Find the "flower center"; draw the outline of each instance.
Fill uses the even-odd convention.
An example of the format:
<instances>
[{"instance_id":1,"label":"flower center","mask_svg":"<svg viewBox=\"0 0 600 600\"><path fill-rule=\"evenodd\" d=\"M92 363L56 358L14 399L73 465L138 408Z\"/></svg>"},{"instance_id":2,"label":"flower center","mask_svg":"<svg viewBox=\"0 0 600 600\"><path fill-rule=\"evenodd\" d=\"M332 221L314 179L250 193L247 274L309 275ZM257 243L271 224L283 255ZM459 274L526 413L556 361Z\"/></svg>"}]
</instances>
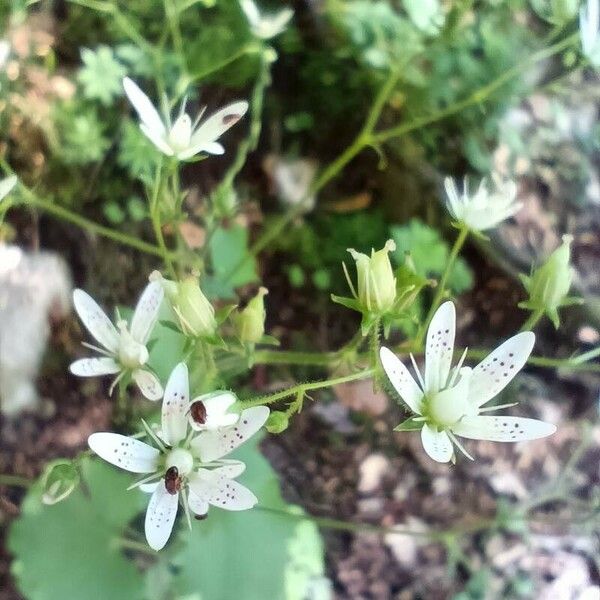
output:
<instances>
[{"instance_id":1,"label":"flower center","mask_svg":"<svg viewBox=\"0 0 600 600\"><path fill-rule=\"evenodd\" d=\"M179 116L173 125L168 135L170 145L176 152L185 150L190 146L192 131L192 124L189 115L184 113Z\"/></svg>"},{"instance_id":2,"label":"flower center","mask_svg":"<svg viewBox=\"0 0 600 600\"><path fill-rule=\"evenodd\" d=\"M136 369L144 365L147 361L149 357L148 352L146 347L135 340L127 329L126 323L122 321L118 325L120 329L119 348L119 361L125 368L132 369Z\"/></svg>"},{"instance_id":3,"label":"flower center","mask_svg":"<svg viewBox=\"0 0 600 600\"><path fill-rule=\"evenodd\" d=\"M175 467L177 470L179 476L186 476L193 470L193 456L189 451L182 448L175 448L168 453L166 458L165 465L168 469Z\"/></svg>"},{"instance_id":4,"label":"flower center","mask_svg":"<svg viewBox=\"0 0 600 600\"><path fill-rule=\"evenodd\" d=\"M435 424L442 426L450 426L455 424L464 416L465 412L464 399L460 398L449 398L449 394L439 393L434 394L427 399L428 415Z\"/></svg>"}]
</instances>

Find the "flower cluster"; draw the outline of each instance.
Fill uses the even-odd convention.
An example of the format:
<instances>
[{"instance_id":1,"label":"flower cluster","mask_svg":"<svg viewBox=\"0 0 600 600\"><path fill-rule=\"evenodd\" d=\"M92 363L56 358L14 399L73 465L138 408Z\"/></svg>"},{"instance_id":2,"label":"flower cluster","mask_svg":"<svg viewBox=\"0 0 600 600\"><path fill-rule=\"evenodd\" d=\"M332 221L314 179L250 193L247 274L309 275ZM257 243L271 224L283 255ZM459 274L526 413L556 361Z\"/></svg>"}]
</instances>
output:
<instances>
[{"instance_id":1,"label":"flower cluster","mask_svg":"<svg viewBox=\"0 0 600 600\"><path fill-rule=\"evenodd\" d=\"M455 460L453 444L468 457L472 458L463 447L456 436L470 439L509 442L538 439L550 435L556 431L556 426L534 419L505 416L488 416L480 413L497 410L507 405L482 408L502 391L525 364L533 348L535 337L532 332L522 332L507 340L473 368L463 366L466 349L455 368L451 367L454 348L455 328L455 309L452 302L446 302L440 306L433 317L427 332L424 377L420 372L411 354L411 358L418 380L418 384L403 363L387 348L381 348L380 356L383 367L391 383L398 394L415 415L398 426L397 431L420 430L424 449L433 460L440 462Z\"/></svg>"},{"instance_id":2,"label":"flower cluster","mask_svg":"<svg viewBox=\"0 0 600 600\"><path fill-rule=\"evenodd\" d=\"M268 419L269 409L261 405L237 412L228 412L236 398L231 392L222 391L190 399L188 370L184 363L180 363L173 370L166 385L162 406L160 429L154 430L144 424L152 445L135 438L108 432L93 433L87 440L91 449L104 460L127 471L144 476L132 486L151 494L145 517L145 533L149 545L157 551L163 548L171 535L179 505L183 506L189 524L191 524L190 512L201 518L206 515L210 505L233 511L251 509L258 500L249 489L235 480L246 468L242 461L224 458L256 433Z\"/></svg>"}]
</instances>

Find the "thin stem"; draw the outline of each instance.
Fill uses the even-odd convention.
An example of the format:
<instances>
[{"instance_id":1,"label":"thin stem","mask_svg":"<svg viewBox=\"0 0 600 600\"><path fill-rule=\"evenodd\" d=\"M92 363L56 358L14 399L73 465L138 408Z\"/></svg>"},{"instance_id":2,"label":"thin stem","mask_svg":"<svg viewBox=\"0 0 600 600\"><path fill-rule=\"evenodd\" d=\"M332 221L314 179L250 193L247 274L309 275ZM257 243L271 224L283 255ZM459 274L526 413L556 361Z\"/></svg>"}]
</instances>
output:
<instances>
[{"instance_id":1,"label":"thin stem","mask_svg":"<svg viewBox=\"0 0 600 600\"><path fill-rule=\"evenodd\" d=\"M372 377L377 369L369 368L353 374L327 380L300 384L275 393L263 396L250 400L240 402L239 405L245 409L255 406L271 404L279 401L293 395L304 394L309 391L331 387L340 384L348 382Z\"/></svg>"},{"instance_id":2,"label":"thin stem","mask_svg":"<svg viewBox=\"0 0 600 600\"><path fill-rule=\"evenodd\" d=\"M422 342L428 327L436 311L444 297L446 292L446 287L448 279L451 274L458 256L467 238L469 231L467 227L463 225L461 228L453 246L444 271L437 287L436 293L433 300L427 316L422 325L417 336L417 345L420 346Z\"/></svg>"},{"instance_id":3,"label":"thin stem","mask_svg":"<svg viewBox=\"0 0 600 600\"><path fill-rule=\"evenodd\" d=\"M543 317L544 313L544 309L537 309L532 312L522 326L520 330L522 332L527 331L531 331L542 317Z\"/></svg>"},{"instance_id":4,"label":"thin stem","mask_svg":"<svg viewBox=\"0 0 600 600\"><path fill-rule=\"evenodd\" d=\"M259 350L254 353L254 364L263 364L272 365L279 364L284 365L327 366L339 360L339 352L324 352L326 353L312 352L283 351Z\"/></svg>"},{"instance_id":5,"label":"thin stem","mask_svg":"<svg viewBox=\"0 0 600 600\"><path fill-rule=\"evenodd\" d=\"M255 54L262 50L261 46L260 46L255 43L251 43L244 46L230 56L220 62L214 64L204 70L189 75L189 80L190 84L201 80L212 74L221 70L246 55Z\"/></svg>"},{"instance_id":6,"label":"thin stem","mask_svg":"<svg viewBox=\"0 0 600 600\"><path fill-rule=\"evenodd\" d=\"M128 246L147 254L163 258L163 250L153 245L136 238L97 223L79 215L66 208L46 199L38 197L25 186L20 185L21 190L27 198L26 205L32 206L41 210L59 219L73 224L85 230L117 242L123 245ZM14 203L13 206L18 206L20 203Z\"/></svg>"}]
</instances>

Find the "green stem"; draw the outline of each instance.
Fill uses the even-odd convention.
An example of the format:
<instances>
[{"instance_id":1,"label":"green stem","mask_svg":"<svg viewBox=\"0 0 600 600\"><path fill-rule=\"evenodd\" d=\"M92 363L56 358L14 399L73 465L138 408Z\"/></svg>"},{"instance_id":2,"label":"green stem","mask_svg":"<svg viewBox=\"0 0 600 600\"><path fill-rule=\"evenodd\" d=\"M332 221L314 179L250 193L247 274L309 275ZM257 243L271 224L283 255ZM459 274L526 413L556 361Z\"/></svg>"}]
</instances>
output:
<instances>
[{"instance_id":1,"label":"green stem","mask_svg":"<svg viewBox=\"0 0 600 600\"><path fill-rule=\"evenodd\" d=\"M544 313L544 309L537 309L532 312L522 326L520 330L522 332L527 331L531 331L542 317L543 317Z\"/></svg>"},{"instance_id":2,"label":"green stem","mask_svg":"<svg viewBox=\"0 0 600 600\"><path fill-rule=\"evenodd\" d=\"M0 474L0 486L10 486L17 487L26 488L30 487L33 483L33 481L24 477L16 475L8 474Z\"/></svg>"},{"instance_id":3,"label":"green stem","mask_svg":"<svg viewBox=\"0 0 600 600\"><path fill-rule=\"evenodd\" d=\"M348 382L372 377L375 372L375 368L371 368L349 375L322 381L299 384L278 392L253 399L239 402L239 406L245 409L255 406L271 404L279 401L293 395L304 394L309 391L331 387L340 384Z\"/></svg>"},{"instance_id":4,"label":"green stem","mask_svg":"<svg viewBox=\"0 0 600 600\"><path fill-rule=\"evenodd\" d=\"M239 50L230 56L220 62L214 64L204 70L189 75L189 84L194 83L203 79L210 75L223 69L244 56L257 53L263 49L255 43L245 45Z\"/></svg>"},{"instance_id":5,"label":"green stem","mask_svg":"<svg viewBox=\"0 0 600 600\"><path fill-rule=\"evenodd\" d=\"M381 143L404 135L408 133L453 115L473 105L480 104L486 101L499 89L532 66L566 49L580 38L577 32L552 45L542 49L532 55L527 59L506 71L494 80L478 89L467 97L429 115L415 118L407 123L378 132L373 135L373 141Z\"/></svg>"},{"instance_id":6,"label":"green stem","mask_svg":"<svg viewBox=\"0 0 600 600\"><path fill-rule=\"evenodd\" d=\"M59 219L73 224L85 230L133 248L147 254L163 258L164 252L162 249L136 238L99 224L71 211L68 209L53 202L36 196L25 186L21 185L20 188L27 197L26 205L32 206L41 210ZM18 202L13 205L18 207Z\"/></svg>"},{"instance_id":7,"label":"green stem","mask_svg":"<svg viewBox=\"0 0 600 600\"><path fill-rule=\"evenodd\" d=\"M416 343L420 347L428 327L436 311L444 297L446 292L446 287L448 279L451 274L458 256L467 238L469 231L467 227L463 225L461 228L453 246L444 271L437 287L436 293L433 300L427 316L422 325L417 336Z\"/></svg>"}]
</instances>

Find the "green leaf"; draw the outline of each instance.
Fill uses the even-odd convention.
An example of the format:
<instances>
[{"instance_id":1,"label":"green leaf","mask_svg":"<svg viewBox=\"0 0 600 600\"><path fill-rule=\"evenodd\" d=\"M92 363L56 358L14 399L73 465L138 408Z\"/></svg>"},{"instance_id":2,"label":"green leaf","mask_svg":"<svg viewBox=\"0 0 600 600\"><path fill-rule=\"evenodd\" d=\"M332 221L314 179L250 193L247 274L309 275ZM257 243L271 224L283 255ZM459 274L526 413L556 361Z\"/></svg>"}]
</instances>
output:
<instances>
[{"instance_id":1,"label":"green leaf","mask_svg":"<svg viewBox=\"0 0 600 600\"><path fill-rule=\"evenodd\" d=\"M248 253L248 231L240 225L233 225L227 228L221 227L217 228L210 241L210 253L213 269L213 274L204 278L203 283L203 288L208 297L227 299L235 297L234 288L258 281L256 270L256 259Z\"/></svg>"},{"instance_id":2,"label":"green leaf","mask_svg":"<svg viewBox=\"0 0 600 600\"><path fill-rule=\"evenodd\" d=\"M144 508L147 498L139 491L125 491L131 480L128 475L97 460L85 458L81 461L82 480L86 483L61 503L45 507L41 502L41 487L38 481L29 491L22 505L21 515L11 526L8 541L8 548L15 558L11 566L19 591L30 600L53 600L60 599L95 600L101 599L122 600L143 600L143 579L133 562L127 560L117 544L130 521Z\"/></svg>"},{"instance_id":3,"label":"green leaf","mask_svg":"<svg viewBox=\"0 0 600 600\"><path fill-rule=\"evenodd\" d=\"M275 512L257 509L237 513L211 508L207 520L193 523L193 532L183 531L181 537L186 546L174 557L174 565L178 569L173 581L173 590L181 596L198 592L202 598L213 600L228 600L239 598L245 600L264 600L268 598L287 600L301 600L308 597L308 588L323 579L323 547L316 527L312 522L303 521ZM245 444L235 455L246 463L247 469L239 479L257 495L260 505L278 511L290 512L290 507L282 500L276 475L255 444Z\"/></svg>"},{"instance_id":4,"label":"green leaf","mask_svg":"<svg viewBox=\"0 0 600 600\"><path fill-rule=\"evenodd\" d=\"M78 79L83 88L83 93L86 98L99 101L106 106L110 105L114 99L122 94L122 79L127 73L125 68L115 57L113 49L108 46L101 45L95 51L87 48L81 49L81 55L83 66L79 71Z\"/></svg>"}]
</instances>

